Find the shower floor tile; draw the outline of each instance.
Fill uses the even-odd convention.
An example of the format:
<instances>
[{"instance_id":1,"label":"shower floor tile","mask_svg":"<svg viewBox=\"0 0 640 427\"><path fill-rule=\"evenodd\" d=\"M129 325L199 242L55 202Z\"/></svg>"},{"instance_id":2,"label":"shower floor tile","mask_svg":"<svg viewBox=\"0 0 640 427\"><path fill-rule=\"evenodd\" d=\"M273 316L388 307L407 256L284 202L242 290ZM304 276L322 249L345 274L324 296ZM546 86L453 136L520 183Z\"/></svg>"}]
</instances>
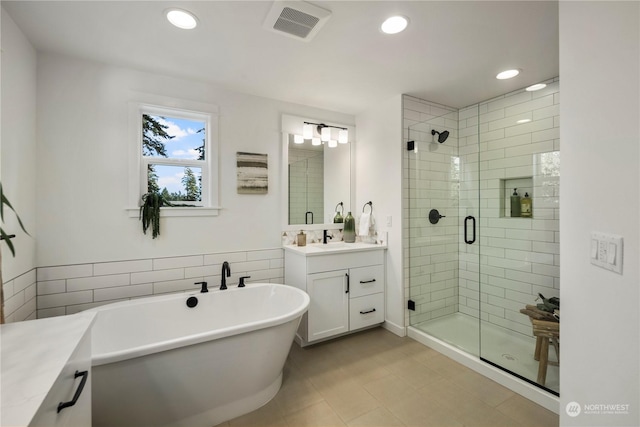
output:
<instances>
[{"instance_id":1,"label":"shower floor tile","mask_svg":"<svg viewBox=\"0 0 640 427\"><path fill-rule=\"evenodd\" d=\"M414 426L427 427L458 426L554 427L559 425L558 415L534 403L451 359L407 337L401 338L381 328L376 328L305 348L293 343L285 367L282 388L273 400L258 410L221 424L220 427L251 426L295 427L310 426L391 427Z\"/></svg>"},{"instance_id":2,"label":"shower floor tile","mask_svg":"<svg viewBox=\"0 0 640 427\"><path fill-rule=\"evenodd\" d=\"M482 336L480 333L478 320L461 312L446 316L424 322L414 326L432 336L459 348L470 354L482 357L508 370L533 381L537 380L538 363L533 357L536 339L519 334L486 322L482 322ZM545 388L546 387L559 393L559 367L548 365ZM554 350L550 345L549 352L549 360L558 361ZM482 350L480 355L480 342Z\"/></svg>"}]
</instances>

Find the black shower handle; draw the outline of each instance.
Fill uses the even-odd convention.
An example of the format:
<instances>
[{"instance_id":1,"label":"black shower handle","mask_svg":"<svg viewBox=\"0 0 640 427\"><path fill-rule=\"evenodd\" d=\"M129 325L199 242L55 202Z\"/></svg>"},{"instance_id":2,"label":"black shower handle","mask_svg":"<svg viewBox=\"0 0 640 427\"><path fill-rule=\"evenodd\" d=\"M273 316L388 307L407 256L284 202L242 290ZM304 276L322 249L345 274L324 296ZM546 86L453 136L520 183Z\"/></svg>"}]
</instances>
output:
<instances>
[{"instance_id":1,"label":"black shower handle","mask_svg":"<svg viewBox=\"0 0 640 427\"><path fill-rule=\"evenodd\" d=\"M469 244L473 244L475 242L476 238L476 222L475 217L471 216L467 216L464 221L464 237L465 243ZM472 239L468 239L468 220L472 220L472 230L473 232Z\"/></svg>"}]
</instances>

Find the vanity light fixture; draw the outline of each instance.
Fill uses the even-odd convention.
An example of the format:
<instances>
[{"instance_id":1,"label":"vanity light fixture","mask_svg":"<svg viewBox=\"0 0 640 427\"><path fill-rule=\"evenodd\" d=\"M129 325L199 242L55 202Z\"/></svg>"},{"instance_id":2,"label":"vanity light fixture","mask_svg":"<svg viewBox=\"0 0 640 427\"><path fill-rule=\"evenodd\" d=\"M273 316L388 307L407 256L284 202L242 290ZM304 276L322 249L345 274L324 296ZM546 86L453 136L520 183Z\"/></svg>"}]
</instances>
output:
<instances>
[{"instance_id":1,"label":"vanity light fixture","mask_svg":"<svg viewBox=\"0 0 640 427\"><path fill-rule=\"evenodd\" d=\"M405 30L408 25L408 18L399 15L397 16L392 16L386 19L382 24L380 28L383 33L387 34L396 34L401 32Z\"/></svg>"},{"instance_id":2,"label":"vanity light fixture","mask_svg":"<svg viewBox=\"0 0 640 427\"><path fill-rule=\"evenodd\" d=\"M327 142L330 148L336 147L338 143L344 144L348 143L348 129L343 127L328 125L321 123L304 122L303 126L302 139L307 140L312 139L312 145L318 145ZM338 139L332 138L332 129L338 129ZM321 138L314 137L313 126L316 126L316 130L320 137Z\"/></svg>"},{"instance_id":3,"label":"vanity light fixture","mask_svg":"<svg viewBox=\"0 0 640 427\"><path fill-rule=\"evenodd\" d=\"M296 144L300 144L304 143L304 140L303 135L295 134L294 137L294 143Z\"/></svg>"},{"instance_id":4,"label":"vanity light fixture","mask_svg":"<svg viewBox=\"0 0 640 427\"><path fill-rule=\"evenodd\" d=\"M324 142L326 142L330 140L331 138L331 129L328 127L323 127L321 130L321 140Z\"/></svg>"},{"instance_id":5,"label":"vanity light fixture","mask_svg":"<svg viewBox=\"0 0 640 427\"><path fill-rule=\"evenodd\" d=\"M182 29L194 29L197 25L197 21L195 16L191 13L185 10L173 8L166 11L166 16L169 22L175 26Z\"/></svg>"},{"instance_id":6,"label":"vanity light fixture","mask_svg":"<svg viewBox=\"0 0 640 427\"><path fill-rule=\"evenodd\" d=\"M511 70L507 70L503 71L496 75L496 78L500 80L508 79L512 78L516 76L520 73L520 70L516 69L509 69Z\"/></svg>"},{"instance_id":7,"label":"vanity light fixture","mask_svg":"<svg viewBox=\"0 0 640 427\"><path fill-rule=\"evenodd\" d=\"M525 89L527 91L535 91L540 90L546 87L546 84L540 83L539 84L535 84L530 86Z\"/></svg>"},{"instance_id":8,"label":"vanity light fixture","mask_svg":"<svg viewBox=\"0 0 640 427\"><path fill-rule=\"evenodd\" d=\"M344 144L348 143L348 131L343 129L340 129L338 133L338 142L342 144Z\"/></svg>"},{"instance_id":9,"label":"vanity light fixture","mask_svg":"<svg viewBox=\"0 0 640 427\"><path fill-rule=\"evenodd\" d=\"M303 138L308 140L313 138L313 129L311 124L307 123L306 122L303 126L303 130L302 134Z\"/></svg>"}]
</instances>

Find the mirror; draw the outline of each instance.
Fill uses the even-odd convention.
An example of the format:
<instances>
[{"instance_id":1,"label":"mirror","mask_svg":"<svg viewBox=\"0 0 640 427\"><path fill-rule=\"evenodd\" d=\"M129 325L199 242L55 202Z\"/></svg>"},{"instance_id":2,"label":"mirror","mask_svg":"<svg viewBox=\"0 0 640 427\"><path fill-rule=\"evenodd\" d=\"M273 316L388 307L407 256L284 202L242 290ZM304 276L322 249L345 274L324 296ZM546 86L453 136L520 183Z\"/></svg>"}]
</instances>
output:
<instances>
[{"instance_id":1,"label":"mirror","mask_svg":"<svg viewBox=\"0 0 640 427\"><path fill-rule=\"evenodd\" d=\"M295 144L295 135L301 135L302 126L305 119L283 116L283 199L283 221L286 229L309 228L313 225L332 224L337 209L344 216L351 210L353 193L351 175L353 160L353 138L355 130L349 126L349 143L339 144L332 148L325 144L314 146L309 139ZM343 206L336 206L342 202Z\"/></svg>"},{"instance_id":2,"label":"mirror","mask_svg":"<svg viewBox=\"0 0 640 427\"><path fill-rule=\"evenodd\" d=\"M294 143L294 135L289 133L288 138L288 225L333 223L337 205L342 202L344 207L337 207L342 215L346 215L345 207L349 210L350 202L350 144L339 144L334 149L325 145L313 146L308 142L301 144Z\"/></svg>"}]
</instances>

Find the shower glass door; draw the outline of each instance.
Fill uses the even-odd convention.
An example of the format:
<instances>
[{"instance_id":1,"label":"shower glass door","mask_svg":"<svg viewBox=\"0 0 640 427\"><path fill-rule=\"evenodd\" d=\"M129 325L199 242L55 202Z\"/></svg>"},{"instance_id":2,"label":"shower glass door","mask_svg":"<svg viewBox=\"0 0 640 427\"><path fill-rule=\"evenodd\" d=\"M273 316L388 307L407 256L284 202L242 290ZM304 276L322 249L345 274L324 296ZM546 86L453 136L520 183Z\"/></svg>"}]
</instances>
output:
<instances>
[{"instance_id":1,"label":"shower glass door","mask_svg":"<svg viewBox=\"0 0 640 427\"><path fill-rule=\"evenodd\" d=\"M559 83L557 79L547 82L546 88L533 92L522 90L479 104L479 135L480 147L479 190L480 194L479 227L479 269L480 355L481 359L554 393L559 393L558 357L556 343L559 348L559 323L552 322L541 326L544 331L535 331L530 316L520 311L536 312L542 302L539 295L549 298L559 296L559 184L560 170L559 111ZM548 346L548 362L545 375L538 359L544 358L539 349ZM526 206L530 202L531 210Z\"/></svg>"},{"instance_id":2,"label":"shower glass door","mask_svg":"<svg viewBox=\"0 0 640 427\"><path fill-rule=\"evenodd\" d=\"M543 89L533 92L523 89L462 109L451 109L406 96L404 110L408 143L404 153L405 219L406 275L409 291L409 320L411 326L553 393L559 394L559 372L556 348L560 340L552 331L540 338L530 317L520 311L538 307L540 295L548 299L559 296L559 188L560 166L559 115L559 80L551 78ZM544 376L540 369L540 348L548 346L548 364ZM531 216L522 215L522 202L531 201ZM520 199L514 199L514 213L510 208L514 189ZM445 131L450 132L445 140L441 140Z\"/></svg>"}]
</instances>

